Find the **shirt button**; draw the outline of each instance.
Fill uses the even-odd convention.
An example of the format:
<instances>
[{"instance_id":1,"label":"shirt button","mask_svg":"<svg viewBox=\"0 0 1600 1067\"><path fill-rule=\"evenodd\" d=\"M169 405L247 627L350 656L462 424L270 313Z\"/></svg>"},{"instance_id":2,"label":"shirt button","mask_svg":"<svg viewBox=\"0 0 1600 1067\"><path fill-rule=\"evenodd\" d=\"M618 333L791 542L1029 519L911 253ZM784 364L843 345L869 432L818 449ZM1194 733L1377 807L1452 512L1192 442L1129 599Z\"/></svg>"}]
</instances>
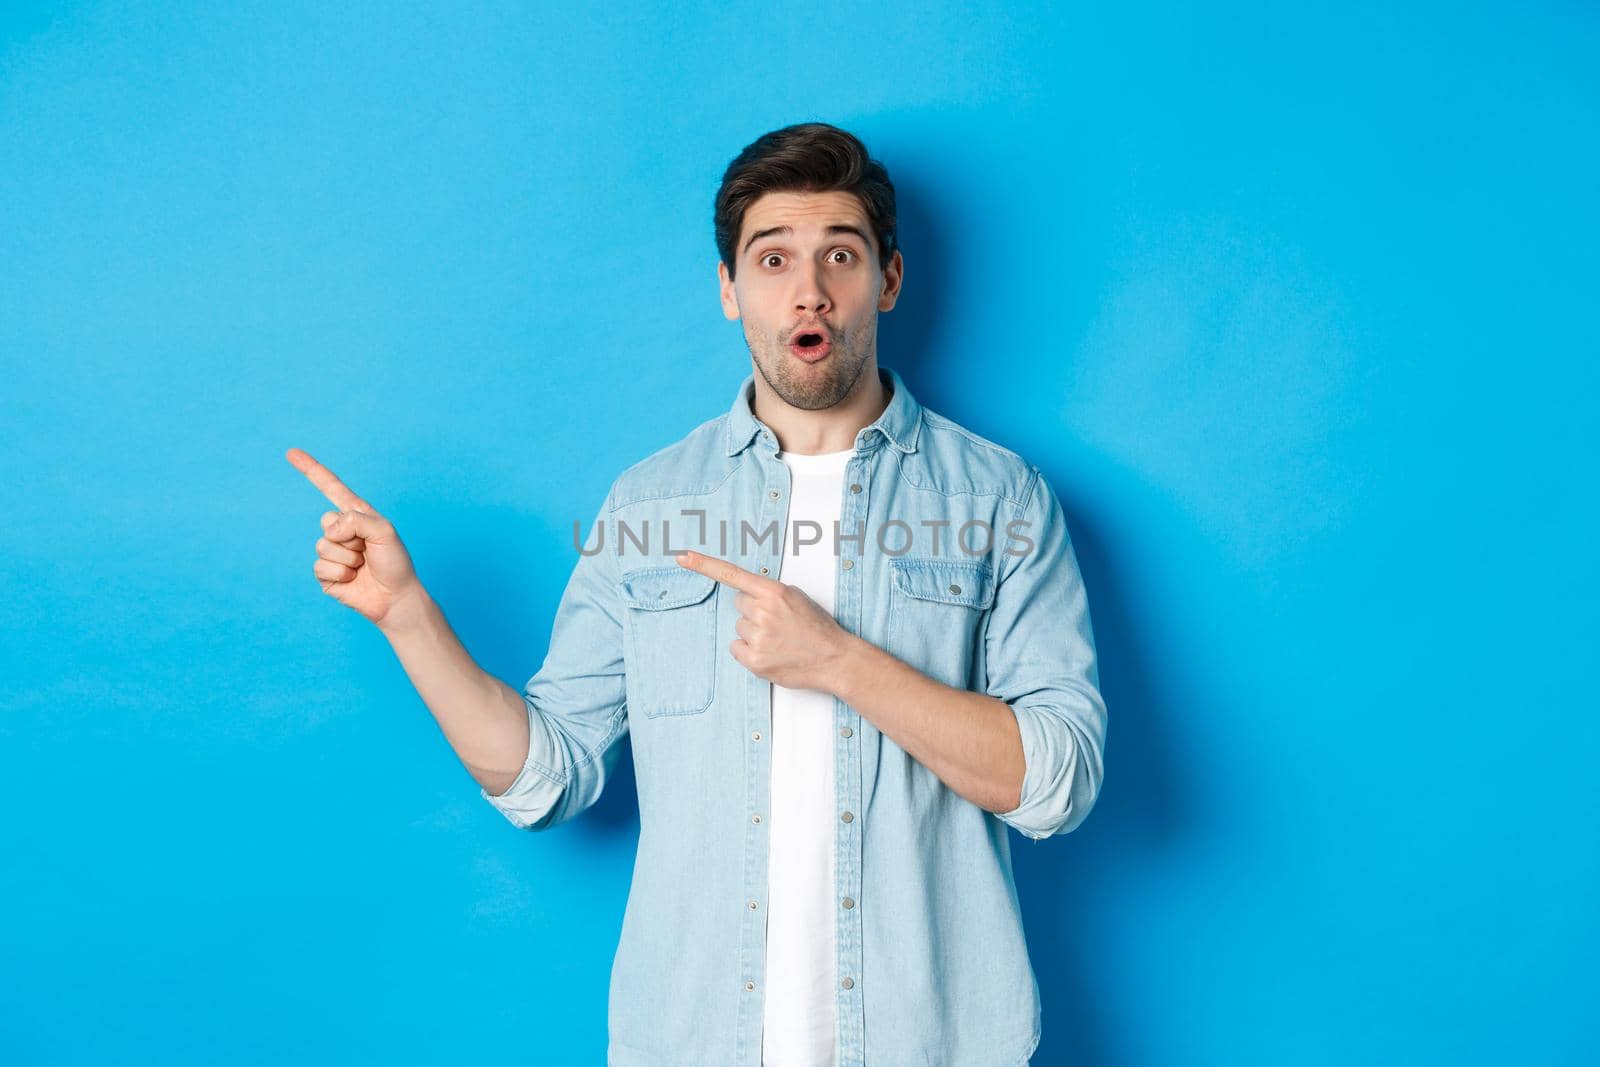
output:
<instances>
[{"instance_id":1,"label":"shirt button","mask_svg":"<svg viewBox=\"0 0 1600 1067\"><path fill-rule=\"evenodd\" d=\"M759 742L762 736L759 731L752 733L752 740Z\"/></svg>"},{"instance_id":2,"label":"shirt button","mask_svg":"<svg viewBox=\"0 0 1600 1067\"><path fill-rule=\"evenodd\" d=\"M841 818L843 822L848 823L853 821L853 813L847 810L842 813Z\"/></svg>"},{"instance_id":3,"label":"shirt button","mask_svg":"<svg viewBox=\"0 0 1600 1067\"><path fill-rule=\"evenodd\" d=\"M853 978L846 976L842 981L842 988L849 989L853 988Z\"/></svg>"},{"instance_id":4,"label":"shirt button","mask_svg":"<svg viewBox=\"0 0 1600 1067\"><path fill-rule=\"evenodd\" d=\"M753 991L755 987L754 981L746 981L744 988L748 991Z\"/></svg>"},{"instance_id":5,"label":"shirt button","mask_svg":"<svg viewBox=\"0 0 1600 1067\"><path fill-rule=\"evenodd\" d=\"M842 904L845 909L850 909L854 907L854 902L852 898L846 897L842 899Z\"/></svg>"},{"instance_id":6,"label":"shirt button","mask_svg":"<svg viewBox=\"0 0 1600 1067\"><path fill-rule=\"evenodd\" d=\"M848 738L852 736L853 732L852 727L846 726L841 729L841 737Z\"/></svg>"},{"instance_id":7,"label":"shirt button","mask_svg":"<svg viewBox=\"0 0 1600 1067\"><path fill-rule=\"evenodd\" d=\"M847 558L843 560L842 565L843 569L848 570L853 567L853 560Z\"/></svg>"},{"instance_id":8,"label":"shirt button","mask_svg":"<svg viewBox=\"0 0 1600 1067\"><path fill-rule=\"evenodd\" d=\"M950 594L959 594L961 591L960 585L952 584L949 588Z\"/></svg>"},{"instance_id":9,"label":"shirt button","mask_svg":"<svg viewBox=\"0 0 1600 1067\"><path fill-rule=\"evenodd\" d=\"M774 499L778 498L779 494L778 490L774 489L769 491L769 497Z\"/></svg>"},{"instance_id":10,"label":"shirt button","mask_svg":"<svg viewBox=\"0 0 1600 1067\"><path fill-rule=\"evenodd\" d=\"M849 488L851 493L861 493L861 486L858 484L852 483Z\"/></svg>"},{"instance_id":11,"label":"shirt button","mask_svg":"<svg viewBox=\"0 0 1600 1067\"><path fill-rule=\"evenodd\" d=\"M756 910L758 906L758 902L755 900L750 900L748 903L748 907L752 910Z\"/></svg>"},{"instance_id":12,"label":"shirt button","mask_svg":"<svg viewBox=\"0 0 1600 1067\"><path fill-rule=\"evenodd\" d=\"M767 566L763 566L759 568L761 574L768 574L769 572Z\"/></svg>"},{"instance_id":13,"label":"shirt button","mask_svg":"<svg viewBox=\"0 0 1600 1067\"><path fill-rule=\"evenodd\" d=\"M761 818L759 814L752 814L752 822L758 824L761 822Z\"/></svg>"}]
</instances>

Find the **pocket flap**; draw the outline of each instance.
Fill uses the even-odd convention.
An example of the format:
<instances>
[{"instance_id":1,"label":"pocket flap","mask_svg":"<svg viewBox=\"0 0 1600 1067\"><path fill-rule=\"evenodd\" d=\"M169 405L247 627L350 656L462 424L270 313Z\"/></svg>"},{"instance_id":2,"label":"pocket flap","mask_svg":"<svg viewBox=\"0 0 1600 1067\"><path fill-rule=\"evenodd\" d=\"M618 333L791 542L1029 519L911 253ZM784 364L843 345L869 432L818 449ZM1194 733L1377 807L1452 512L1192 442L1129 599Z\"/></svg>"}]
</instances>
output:
<instances>
[{"instance_id":1,"label":"pocket flap","mask_svg":"<svg viewBox=\"0 0 1600 1067\"><path fill-rule=\"evenodd\" d=\"M620 585L624 598L631 607L643 610L661 610L686 606L704 600L717 583L709 576L674 564L669 566L644 568L625 573L621 576Z\"/></svg>"},{"instance_id":2,"label":"pocket flap","mask_svg":"<svg viewBox=\"0 0 1600 1067\"><path fill-rule=\"evenodd\" d=\"M986 562L979 560L901 557L890 559L896 588L916 599L985 609L991 606L993 598L993 584L992 571Z\"/></svg>"}]
</instances>

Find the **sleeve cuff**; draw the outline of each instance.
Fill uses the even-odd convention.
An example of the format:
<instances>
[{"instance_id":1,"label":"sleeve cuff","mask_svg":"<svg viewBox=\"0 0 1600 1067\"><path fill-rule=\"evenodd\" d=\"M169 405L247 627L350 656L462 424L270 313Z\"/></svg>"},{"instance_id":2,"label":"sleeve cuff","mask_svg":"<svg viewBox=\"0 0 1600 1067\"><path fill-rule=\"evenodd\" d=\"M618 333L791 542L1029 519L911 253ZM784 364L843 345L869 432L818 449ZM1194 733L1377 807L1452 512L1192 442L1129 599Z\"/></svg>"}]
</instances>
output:
<instances>
[{"instance_id":1,"label":"sleeve cuff","mask_svg":"<svg viewBox=\"0 0 1600 1067\"><path fill-rule=\"evenodd\" d=\"M1025 771L1018 807L996 815L1031 840L1041 840L1059 832L1067 822L1072 800L1072 782L1077 770L1078 756L1072 733L1066 724L1047 711L1021 704L1010 704L1018 723L1024 755ZM1040 720L1047 718L1051 720L1048 724Z\"/></svg>"},{"instance_id":2,"label":"sleeve cuff","mask_svg":"<svg viewBox=\"0 0 1600 1067\"><path fill-rule=\"evenodd\" d=\"M492 795L480 786L480 795L504 815L514 825L521 829L538 830L548 824L559 803L566 787L529 759L504 794Z\"/></svg>"}]
</instances>

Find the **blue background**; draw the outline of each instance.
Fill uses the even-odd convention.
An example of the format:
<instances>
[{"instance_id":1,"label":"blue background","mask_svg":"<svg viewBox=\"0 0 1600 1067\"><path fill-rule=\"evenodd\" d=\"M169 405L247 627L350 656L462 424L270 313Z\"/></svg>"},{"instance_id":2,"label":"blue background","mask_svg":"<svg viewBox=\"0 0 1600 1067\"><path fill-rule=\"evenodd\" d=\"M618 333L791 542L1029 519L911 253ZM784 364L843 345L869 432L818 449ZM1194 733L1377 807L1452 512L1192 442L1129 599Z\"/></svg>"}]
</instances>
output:
<instances>
[{"instance_id":1,"label":"blue background","mask_svg":"<svg viewBox=\"0 0 1600 1067\"><path fill-rule=\"evenodd\" d=\"M474 6L323 11L321 5L8 7L0 25L0 620L0 1058L9 1063L602 1063L607 986L638 829L631 771L577 824L530 837L485 805L377 630L321 593L311 569L324 501L282 455L303 446L395 520L433 594L483 668L517 687L540 665L573 538L618 470L725 409L750 361L717 304L710 206L723 166L761 131L813 118L845 125L886 162L901 194L907 289L883 323L881 353L928 405L1038 462L1064 498L1090 595L1111 722L1100 806L1075 834L1012 847L1046 1018L1036 1064L1571 1064L1595 1055L1599 869L1593 531L1599 13L1592 5L1121 4L1060 10L715 4L596 11Z\"/></svg>"}]
</instances>

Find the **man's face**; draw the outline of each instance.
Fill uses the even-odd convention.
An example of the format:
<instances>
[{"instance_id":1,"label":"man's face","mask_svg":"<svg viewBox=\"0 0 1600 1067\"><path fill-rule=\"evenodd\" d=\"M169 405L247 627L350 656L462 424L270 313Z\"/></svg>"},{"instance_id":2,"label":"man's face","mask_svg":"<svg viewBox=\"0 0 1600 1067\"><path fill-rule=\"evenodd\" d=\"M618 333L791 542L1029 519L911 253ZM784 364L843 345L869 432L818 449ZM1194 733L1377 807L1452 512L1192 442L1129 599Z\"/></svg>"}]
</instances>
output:
<instances>
[{"instance_id":1,"label":"man's face","mask_svg":"<svg viewBox=\"0 0 1600 1067\"><path fill-rule=\"evenodd\" d=\"M745 338L757 369L776 394L789 405L811 411L831 407L847 395L866 365L875 358L877 314L893 308L900 286L903 260L896 250L886 271L880 268L871 225L859 200L851 193L832 191L819 193L775 192L762 195L746 210L736 250L736 280L730 281L725 264L718 262L722 303L727 319L742 319ZM800 342L819 335L822 343L807 347Z\"/></svg>"}]
</instances>

